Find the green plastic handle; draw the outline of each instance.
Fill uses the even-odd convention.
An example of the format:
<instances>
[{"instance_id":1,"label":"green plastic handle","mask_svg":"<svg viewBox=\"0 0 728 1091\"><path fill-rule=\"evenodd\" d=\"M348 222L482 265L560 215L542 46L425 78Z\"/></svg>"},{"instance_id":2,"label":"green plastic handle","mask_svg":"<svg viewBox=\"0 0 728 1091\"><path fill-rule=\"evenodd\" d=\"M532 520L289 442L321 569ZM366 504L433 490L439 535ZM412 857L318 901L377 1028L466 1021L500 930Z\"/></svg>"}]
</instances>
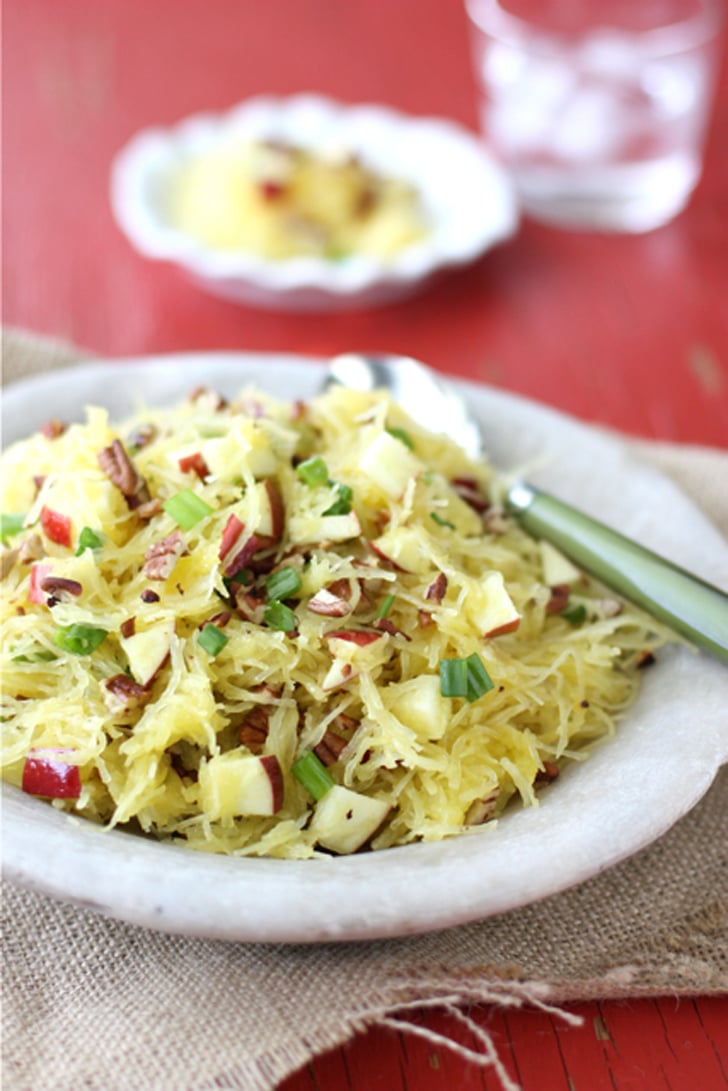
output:
<instances>
[{"instance_id":1,"label":"green plastic handle","mask_svg":"<svg viewBox=\"0 0 728 1091\"><path fill-rule=\"evenodd\" d=\"M612 589L720 660L728 664L728 596L718 589L558 499L527 484L519 483L510 489L506 505L530 535L549 541L581 567Z\"/></svg>"}]
</instances>

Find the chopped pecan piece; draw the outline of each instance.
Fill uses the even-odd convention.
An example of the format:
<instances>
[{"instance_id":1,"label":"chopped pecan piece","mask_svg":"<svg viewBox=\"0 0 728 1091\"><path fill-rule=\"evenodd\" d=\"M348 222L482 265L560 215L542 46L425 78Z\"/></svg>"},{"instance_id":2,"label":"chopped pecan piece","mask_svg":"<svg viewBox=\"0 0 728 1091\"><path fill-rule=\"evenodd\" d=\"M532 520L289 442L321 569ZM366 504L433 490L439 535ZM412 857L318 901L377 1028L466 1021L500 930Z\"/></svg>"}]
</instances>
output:
<instances>
[{"instance_id":1,"label":"chopped pecan piece","mask_svg":"<svg viewBox=\"0 0 728 1091\"><path fill-rule=\"evenodd\" d=\"M567 607L571 591L569 584L558 584L550 588L551 595L549 600L546 605L546 614L559 614Z\"/></svg>"},{"instance_id":2,"label":"chopped pecan piece","mask_svg":"<svg viewBox=\"0 0 728 1091\"><path fill-rule=\"evenodd\" d=\"M489 509L483 517L486 530L495 535L503 535L509 528L510 524L508 519L502 511L498 509Z\"/></svg>"},{"instance_id":3,"label":"chopped pecan piece","mask_svg":"<svg viewBox=\"0 0 728 1091\"><path fill-rule=\"evenodd\" d=\"M135 509L151 500L149 490L143 477L138 473L120 440L115 438L111 445L101 450L97 456L100 467L114 484L118 487L126 499L129 507Z\"/></svg>"},{"instance_id":4,"label":"chopped pecan piece","mask_svg":"<svg viewBox=\"0 0 728 1091\"><path fill-rule=\"evenodd\" d=\"M479 484L476 479L472 477L464 476L453 478L451 484L459 496L471 507L480 514L485 513L491 506L489 499L484 495Z\"/></svg>"},{"instance_id":5,"label":"chopped pecan piece","mask_svg":"<svg viewBox=\"0 0 728 1091\"><path fill-rule=\"evenodd\" d=\"M27 564L40 559L46 554L42 539L39 535L34 533L24 540L19 547L18 552L18 559L21 564Z\"/></svg>"},{"instance_id":6,"label":"chopped pecan piece","mask_svg":"<svg viewBox=\"0 0 728 1091\"><path fill-rule=\"evenodd\" d=\"M268 735L270 710L263 707L256 707L246 714L238 728L238 734L240 743L256 754L261 752L263 748Z\"/></svg>"},{"instance_id":7,"label":"chopped pecan piece","mask_svg":"<svg viewBox=\"0 0 728 1091\"><path fill-rule=\"evenodd\" d=\"M138 517L147 521L162 511L162 501L157 497L141 503L135 510Z\"/></svg>"},{"instance_id":8,"label":"chopped pecan piece","mask_svg":"<svg viewBox=\"0 0 728 1091\"><path fill-rule=\"evenodd\" d=\"M337 617L343 617L351 613L351 607L348 601L332 593L325 588L321 588L307 603L307 609L312 612L322 616Z\"/></svg>"},{"instance_id":9,"label":"chopped pecan piece","mask_svg":"<svg viewBox=\"0 0 728 1091\"><path fill-rule=\"evenodd\" d=\"M257 589L248 590L243 585L233 585L232 593L237 611L240 617L255 624L262 625L267 600L265 592Z\"/></svg>"},{"instance_id":10,"label":"chopped pecan piece","mask_svg":"<svg viewBox=\"0 0 728 1091\"><path fill-rule=\"evenodd\" d=\"M617 616L623 612L623 605L621 601L615 598L608 597L597 600L594 604L601 617L605 618L609 618Z\"/></svg>"},{"instance_id":11,"label":"chopped pecan piece","mask_svg":"<svg viewBox=\"0 0 728 1091\"><path fill-rule=\"evenodd\" d=\"M495 788L489 795L472 803L466 813L464 821L466 825L480 825L492 818L495 811L499 793L499 789Z\"/></svg>"},{"instance_id":12,"label":"chopped pecan piece","mask_svg":"<svg viewBox=\"0 0 728 1091\"><path fill-rule=\"evenodd\" d=\"M0 579L4 579L12 570L19 558L19 549L3 549L0 555Z\"/></svg>"},{"instance_id":13,"label":"chopped pecan piece","mask_svg":"<svg viewBox=\"0 0 728 1091\"><path fill-rule=\"evenodd\" d=\"M423 610L418 610L418 620L420 628L428 628L435 624L435 620L430 612Z\"/></svg>"},{"instance_id":14,"label":"chopped pecan piece","mask_svg":"<svg viewBox=\"0 0 728 1091\"><path fill-rule=\"evenodd\" d=\"M228 404L227 400L220 394L212 388L203 385L195 388L189 393L189 400L197 405L202 411L218 412L225 408Z\"/></svg>"},{"instance_id":15,"label":"chopped pecan piece","mask_svg":"<svg viewBox=\"0 0 728 1091\"><path fill-rule=\"evenodd\" d=\"M383 632L385 632L393 636L400 635L404 637L407 642L411 641L411 637L402 630L394 625L388 618L376 618L372 624L373 628Z\"/></svg>"},{"instance_id":16,"label":"chopped pecan piece","mask_svg":"<svg viewBox=\"0 0 728 1091\"><path fill-rule=\"evenodd\" d=\"M143 569L144 574L147 578L157 580L166 580L171 573L179 557L187 553L186 547L181 532L177 530L150 546L146 551Z\"/></svg>"},{"instance_id":17,"label":"chopped pecan piece","mask_svg":"<svg viewBox=\"0 0 728 1091\"><path fill-rule=\"evenodd\" d=\"M341 731L346 731L353 733L360 725L360 721L357 719L343 712L337 715L332 723Z\"/></svg>"},{"instance_id":18,"label":"chopped pecan piece","mask_svg":"<svg viewBox=\"0 0 728 1091\"><path fill-rule=\"evenodd\" d=\"M231 619L232 615L229 611L222 611L213 616L208 621L203 623L200 627L203 628L205 625L210 624L214 625L221 629L225 627Z\"/></svg>"},{"instance_id":19,"label":"chopped pecan piece","mask_svg":"<svg viewBox=\"0 0 728 1091\"><path fill-rule=\"evenodd\" d=\"M105 691L104 700L107 706L113 713L118 714L130 711L140 706L149 696L148 692L139 684L122 672L106 680L104 684Z\"/></svg>"},{"instance_id":20,"label":"chopped pecan piece","mask_svg":"<svg viewBox=\"0 0 728 1091\"><path fill-rule=\"evenodd\" d=\"M127 442L129 446L139 450L149 445L157 437L157 428L152 422L144 422L133 429L127 436Z\"/></svg>"},{"instance_id":21,"label":"chopped pecan piece","mask_svg":"<svg viewBox=\"0 0 728 1091\"><path fill-rule=\"evenodd\" d=\"M348 743L347 740L331 730L327 730L323 738L312 750L325 766L333 765L338 760Z\"/></svg>"},{"instance_id":22,"label":"chopped pecan piece","mask_svg":"<svg viewBox=\"0 0 728 1091\"><path fill-rule=\"evenodd\" d=\"M43 436L50 440L58 437L64 433L68 427L67 423L62 422L56 419L50 419L42 425L40 430Z\"/></svg>"},{"instance_id":23,"label":"chopped pecan piece","mask_svg":"<svg viewBox=\"0 0 728 1091\"><path fill-rule=\"evenodd\" d=\"M81 595L83 588L80 582L75 580L56 576L47 576L39 581L39 585L41 590L52 598L54 606L57 602L67 602ZM50 598L47 605L51 605Z\"/></svg>"},{"instance_id":24,"label":"chopped pecan piece","mask_svg":"<svg viewBox=\"0 0 728 1091\"><path fill-rule=\"evenodd\" d=\"M539 783L550 782L558 778L560 771L558 764L546 759L543 763L543 769L538 771L535 778L535 783Z\"/></svg>"},{"instance_id":25,"label":"chopped pecan piece","mask_svg":"<svg viewBox=\"0 0 728 1091\"><path fill-rule=\"evenodd\" d=\"M653 652L649 649L645 649L638 654L635 663L637 669L643 669L654 664L656 660Z\"/></svg>"},{"instance_id":26,"label":"chopped pecan piece","mask_svg":"<svg viewBox=\"0 0 728 1091\"><path fill-rule=\"evenodd\" d=\"M130 617L120 624L120 632L122 636L127 639L135 634L136 628L136 621L135 617Z\"/></svg>"},{"instance_id":27,"label":"chopped pecan piece","mask_svg":"<svg viewBox=\"0 0 728 1091\"><path fill-rule=\"evenodd\" d=\"M447 578L444 572L440 572L433 582L428 586L425 596L426 599L431 600L437 603L441 603L447 590L448 582Z\"/></svg>"}]
</instances>

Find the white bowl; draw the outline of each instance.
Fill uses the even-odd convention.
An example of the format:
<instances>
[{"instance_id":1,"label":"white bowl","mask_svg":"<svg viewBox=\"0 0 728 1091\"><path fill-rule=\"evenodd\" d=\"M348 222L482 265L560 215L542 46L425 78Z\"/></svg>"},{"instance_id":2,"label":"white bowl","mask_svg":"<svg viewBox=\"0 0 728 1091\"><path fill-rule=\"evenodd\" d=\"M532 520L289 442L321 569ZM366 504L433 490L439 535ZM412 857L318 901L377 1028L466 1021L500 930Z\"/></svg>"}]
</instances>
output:
<instances>
[{"instance_id":1,"label":"white bowl","mask_svg":"<svg viewBox=\"0 0 728 1091\"><path fill-rule=\"evenodd\" d=\"M173 262L213 295L272 308L304 311L357 308L391 302L418 290L436 271L469 263L516 231L518 219L515 197L505 174L488 155L477 138L460 126L444 119L407 117L387 107L374 105L344 106L318 96L302 95L284 99L256 97L223 114L199 114L167 129L148 129L136 135L116 157L111 172L111 203L116 220L134 247L146 257ZM336 143L356 153L378 172L412 182L420 192L431 227L426 237L386 262L367 256L352 256L335 263L315 256L273 261L240 252L224 252L205 247L178 228L169 217L169 192L172 179L186 161L234 137L280 139L311 150Z\"/></svg>"},{"instance_id":2,"label":"white bowl","mask_svg":"<svg viewBox=\"0 0 728 1091\"><path fill-rule=\"evenodd\" d=\"M256 859L212 855L99 827L61 811L3 784L3 871L9 880L129 922L165 931L249 942L354 940L411 934L451 926L519 907L588 879L655 840L702 797L728 754L728 671L717 662L680 646L663 651L645 675L641 694L613 738L596 748L587 760L564 771L535 808L511 810L496 824L444 842L416 844L348 857L301 860ZM611 438L572 419L505 393L461 382L460 389L483 429L495 461L506 468L541 461L541 471L533 479L713 582L728 588L728 546L705 516L666 477L633 459ZM151 405L171 404L202 382L230 396L250 382L293 398L310 396L321 383L323 367L309 359L261 354L202 354L84 366L28 379L6 391L3 408L6 443L41 426L51 405L58 419L81 419L84 404L104 404L119 418L132 412L140 395Z\"/></svg>"}]
</instances>

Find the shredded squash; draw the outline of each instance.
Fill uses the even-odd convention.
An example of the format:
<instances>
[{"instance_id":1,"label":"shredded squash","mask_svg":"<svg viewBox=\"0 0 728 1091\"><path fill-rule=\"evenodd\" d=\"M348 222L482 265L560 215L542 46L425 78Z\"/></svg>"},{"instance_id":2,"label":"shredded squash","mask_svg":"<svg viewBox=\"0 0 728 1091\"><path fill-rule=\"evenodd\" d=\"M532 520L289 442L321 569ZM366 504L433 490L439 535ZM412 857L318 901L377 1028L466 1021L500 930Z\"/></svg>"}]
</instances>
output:
<instances>
[{"instance_id":1,"label":"shredded squash","mask_svg":"<svg viewBox=\"0 0 728 1091\"><path fill-rule=\"evenodd\" d=\"M3 777L55 805L106 826L121 826L206 851L297 858L446 838L497 819L512 798L530 806L566 761L583 760L594 742L609 736L637 693L640 666L662 638L645 616L613 599L560 555L523 533L501 508L502 487L489 465L473 462L449 439L425 432L384 395L336 389L304 403L289 404L250 389L230 403L205 388L170 410L142 409L133 420L113 425L103 409L88 408L85 423L49 427L3 453Z\"/></svg>"}]
</instances>

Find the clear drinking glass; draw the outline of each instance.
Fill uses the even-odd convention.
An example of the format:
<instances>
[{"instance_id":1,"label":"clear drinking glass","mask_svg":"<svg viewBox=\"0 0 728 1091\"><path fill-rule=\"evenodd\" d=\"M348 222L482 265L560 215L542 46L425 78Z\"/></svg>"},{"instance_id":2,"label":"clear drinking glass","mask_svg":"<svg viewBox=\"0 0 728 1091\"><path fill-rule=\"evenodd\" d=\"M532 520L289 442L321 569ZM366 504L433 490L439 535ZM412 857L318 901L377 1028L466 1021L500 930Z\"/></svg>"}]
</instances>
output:
<instances>
[{"instance_id":1,"label":"clear drinking glass","mask_svg":"<svg viewBox=\"0 0 728 1091\"><path fill-rule=\"evenodd\" d=\"M481 96L481 124L486 141L510 171L524 211L539 220L565 227L609 231L644 232L667 222L685 207L701 173L703 148L718 63L723 10L722 0L467 0L476 74Z\"/></svg>"}]
</instances>

